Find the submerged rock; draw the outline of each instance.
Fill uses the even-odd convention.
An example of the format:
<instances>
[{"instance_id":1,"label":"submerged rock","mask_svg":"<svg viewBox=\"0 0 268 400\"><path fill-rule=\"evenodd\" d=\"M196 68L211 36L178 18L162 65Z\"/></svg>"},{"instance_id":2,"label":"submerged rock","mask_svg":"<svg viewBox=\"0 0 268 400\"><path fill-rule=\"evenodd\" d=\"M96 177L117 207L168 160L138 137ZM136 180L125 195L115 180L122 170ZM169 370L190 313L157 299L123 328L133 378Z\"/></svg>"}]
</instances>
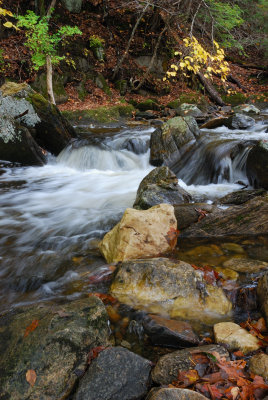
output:
<instances>
[{"instance_id":1,"label":"submerged rock","mask_svg":"<svg viewBox=\"0 0 268 400\"><path fill-rule=\"evenodd\" d=\"M137 355L122 347L113 347L102 351L97 358L92 361L88 369L79 384L74 400L138 400L144 398L148 390L151 367L151 362Z\"/></svg>"},{"instance_id":2,"label":"submerged rock","mask_svg":"<svg viewBox=\"0 0 268 400\"><path fill-rule=\"evenodd\" d=\"M267 141L261 140L251 149L248 155L246 166L247 174L250 184L256 188L263 188L268 190L268 146Z\"/></svg>"},{"instance_id":3,"label":"submerged rock","mask_svg":"<svg viewBox=\"0 0 268 400\"><path fill-rule=\"evenodd\" d=\"M29 399L46 399L57 400L67 398L72 391L78 379L78 375L84 372L87 365L87 357L90 349L99 345L107 346L109 342L109 330L107 313L101 300L96 297L92 297L75 301L62 305L43 304L20 308L5 314L0 319L0 350L1 354L0 365L0 376L1 398L16 400ZM27 370L34 370L37 378L34 386L30 386L26 379Z\"/></svg>"},{"instance_id":4,"label":"submerged rock","mask_svg":"<svg viewBox=\"0 0 268 400\"><path fill-rule=\"evenodd\" d=\"M184 237L209 238L209 237L218 238L236 236L241 236L245 237L255 235L268 234L268 196L258 197L251 200L240 206L232 206L225 210L219 210L212 214L207 215L205 218L193 225L183 231L181 235Z\"/></svg>"},{"instance_id":5,"label":"submerged rock","mask_svg":"<svg viewBox=\"0 0 268 400\"><path fill-rule=\"evenodd\" d=\"M10 161L18 161L26 165L29 164L28 154L34 151L38 153L37 164L41 164L39 158L44 159L37 150L38 146L56 155L65 147L72 137L76 137L76 133L72 127L55 106L50 103L41 95L37 93L27 84L18 84L11 82L7 82L0 89L0 118L6 119L5 126L2 125L0 133L0 140L5 143L5 148L9 145L14 147L13 152L10 149L2 159ZM28 130L32 138L25 140L25 137L30 135L23 134L22 141L20 138L21 126ZM14 160L15 154L17 154L18 159ZM25 153L25 159L21 155ZM30 164L34 164L31 160Z\"/></svg>"},{"instance_id":6,"label":"submerged rock","mask_svg":"<svg viewBox=\"0 0 268 400\"><path fill-rule=\"evenodd\" d=\"M208 352L209 353L217 352L220 356L229 359L229 354L227 350L223 347L219 345L207 345L203 346L195 347L192 348L180 350L161 356L152 372L152 378L155 383L161 385L166 385L170 384L175 380L176 380L180 371L187 371L194 368L193 355L196 353Z\"/></svg>"},{"instance_id":7,"label":"submerged rock","mask_svg":"<svg viewBox=\"0 0 268 400\"><path fill-rule=\"evenodd\" d=\"M176 231L177 227L177 222L174 213L174 207L168 204L159 204L147 210L138 210L127 208L120 222L109 232L105 235L99 246L101 252L107 262L117 262L125 260L147 257L152 257L167 253L171 248L169 242L169 232Z\"/></svg>"},{"instance_id":8,"label":"submerged rock","mask_svg":"<svg viewBox=\"0 0 268 400\"><path fill-rule=\"evenodd\" d=\"M201 394L192 390L187 389L169 388L152 388L145 400L205 400L208 398Z\"/></svg>"},{"instance_id":9,"label":"submerged rock","mask_svg":"<svg viewBox=\"0 0 268 400\"><path fill-rule=\"evenodd\" d=\"M193 117L187 116L189 117L176 117L169 120L158 129L153 132L151 136L150 147L150 163L155 166L161 166L162 164L166 165L172 169L172 166L180 159L183 152L182 147L185 151L185 145L192 145L200 135L200 132L197 123Z\"/></svg>"},{"instance_id":10,"label":"submerged rock","mask_svg":"<svg viewBox=\"0 0 268 400\"><path fill-rule=\"evenodd\" d=\"M121 302L141 309L145 309L154 313L168 313L172 318L177 317L188 319L209 320L218 318L229 313L232 309L232 305L225 295L222 289L207 283L204 279L201 271L195 269L189 264L182 261L172 261L166 258L156 258L154 259L126 261L119 266L110 289L111 294L117 298Z\"/></svg>"},{"instance_id":11,"label":"submerged rock","mask_svg":"<svg viewBox=\"0 0 268 400\"><path fill-rule=\"evenodd\" d=\"M194 332L190 324L186 322L182 321L169 319L155 315L148 315L148 317L144 319L143 323L143 327L145 332L150 338L150 339L154 345L161 345L169 347L187 347L199 344L198 336Z\"/></svg>"},{"instance_id":12,"label":"submerged rock","mask_svg":"<svg viewBox=\"0 0 268 400\"><path fill-rule=\"evenodd\" d=\"M255 260L244 258L232 258L224 262L223 266L227 268L229 268L235 271L245 273L257 273L261 271L266 270L268 269L268 263L263 261Z\"/></svg>"},{"instance_id":13,"label":"submerged rock","mask_svg":"<svg viewBox=\"0 0 268 400\"><path fill-rule=\"evenodd\" d=\"M259 343L259 339L251 334L247 331L239 326L239 325L232 322L222 322L214 325L214 331L215 339L216 343L223 344L227 345L229 350L233 351L234 350L239 350L246 354L253 351L258 350L261 346Z\"/></svg>"},{"instance_id":14,"label":"submerged rock","mask_svg":"<svg viewBox=\"0 0 268 400\"><path fill-rule=\"evenodd\" d=\"M188 203L191 199L191 195L187 192L178 184L178 180L175 174L166 166L155 168L155 169L148 174L142 181L139 186L137 193L135 202L133 207L137 209L147 209L158 204L165 203L175 205L173 204Z\"/></svg>"}]
</instances>

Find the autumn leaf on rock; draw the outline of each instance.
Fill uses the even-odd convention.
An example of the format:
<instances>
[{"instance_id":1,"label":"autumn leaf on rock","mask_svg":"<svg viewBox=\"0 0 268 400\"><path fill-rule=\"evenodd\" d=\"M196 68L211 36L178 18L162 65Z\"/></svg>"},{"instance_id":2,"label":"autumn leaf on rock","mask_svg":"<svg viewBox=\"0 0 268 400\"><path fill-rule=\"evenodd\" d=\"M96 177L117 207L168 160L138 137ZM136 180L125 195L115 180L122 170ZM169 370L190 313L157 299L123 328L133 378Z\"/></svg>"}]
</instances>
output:
<instances>
[{"instance_id":1,"label":"autumn leaf on rock","mask_svg":"<svg viewBox=\"0 0 268 400\"><path fill-rule=\"evenodd\" d=\"M36 372L33 370L28 370L26 373L26 379L29 384L33 387L36 381L37 377Z\"/></svg>"},{"instance_id":2,"label":"autumn leaf on rock","mask_svg":"<svg viewBox=\"0 0 268 400\"><path fill-rule=\"evenodd\" d=\"M31 324L28 326L27 326L24 334L24 338L26 337L37 328L39 324L39 320L35 319L37 320L33 320Z\"/></svg>"},{"instance_id":3,"label":"autumn leaf on rock","mask_svg":"<svg viewBox=\"0 0 268 400\"><path fill-rule=\"evenodd\" d=\"M176 247L178 235L179 235L179 231L172 227L171 227L169 231L167 233L165 237L172 251Z\"/></svg>"}]
</instances>

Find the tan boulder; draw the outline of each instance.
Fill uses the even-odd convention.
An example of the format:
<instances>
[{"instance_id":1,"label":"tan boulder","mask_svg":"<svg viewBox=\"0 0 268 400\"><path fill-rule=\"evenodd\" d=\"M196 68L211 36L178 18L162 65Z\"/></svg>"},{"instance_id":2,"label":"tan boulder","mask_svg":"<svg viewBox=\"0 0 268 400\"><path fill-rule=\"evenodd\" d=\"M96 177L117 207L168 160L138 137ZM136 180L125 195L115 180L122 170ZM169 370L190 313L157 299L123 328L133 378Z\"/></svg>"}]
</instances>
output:
<instances>
[{"instance_id":1,"label":"tan boulder","mask_svg":"<svg viewBox=\"0 0 268 400\"><path fill-rule=\"evenodd\" d=\"M230 350L241 350L245 354L249 353L249 352L257 350L260 348L259 339L249 333L244 329L239 326L239 325L232 322L222 322L214 325L214 331L215 339L216 343L226 344Z\"/></svg>"},{"instance_id":2,"label":"tan boulder","mask_svg":"<svg viewBox=\"0 0 268 400\"><path fill-rule=\"evenodd\" d=\"M108 262L116 262L147 257L156 257L167 252L171 249L169 242L173 231L177 229L177 222L174 213L174 207L168 204L159 204L147 210L138 210L127 208L120 222L109 232L105 235L99 246L101 253Z\"/></svg>"},{"instance_id":3,"label":"tan boulder","mask_svg":"<svg viewBox=\"0 0 268 400\"><path fill-rule=\"evenodd\" d=\"M268 355L263 353L260 353L255 355L250 359L249 364L250 371L255 374L258 375L262 376L263 378L267 380L268 378Z\"/></svg>"},{"instance_id":4,"label":"tan boulder","mask_svg":"<svg viewBox=\"0 0 268 400\"><path fill-rule=\"evenodd\" d=\"M267 270L268 268L268 263L263 261L256 260L243 258L238 258L234 257L225 262L224 261L223 267L228 268L238 272L245 273L257 273L263 270Z\"/></svg>"}]
</instances>

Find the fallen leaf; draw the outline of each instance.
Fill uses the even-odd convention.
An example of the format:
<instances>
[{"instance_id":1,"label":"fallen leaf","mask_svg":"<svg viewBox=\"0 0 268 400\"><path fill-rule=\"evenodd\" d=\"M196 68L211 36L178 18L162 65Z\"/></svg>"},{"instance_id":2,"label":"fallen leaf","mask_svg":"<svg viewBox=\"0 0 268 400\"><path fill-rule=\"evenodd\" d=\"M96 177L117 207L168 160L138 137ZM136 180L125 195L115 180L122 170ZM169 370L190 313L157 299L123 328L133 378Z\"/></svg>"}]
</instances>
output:
<instances>
[{"instance_id":1,"label":"fallen leaf","mask_svg":"<svg viewBox=\"0 0 268 400\"><path fill-rule=\"evenodd\" d=\"M106 349L108 347L103 346L100 346L96 347L90 350L90 352L88 354L87 362L89 365L92 361L93 360L98 357L99 353Z\"/></svg>"},{"instance_id":2,"label":"fallen leaf","mask_svg":"<svg viewBox=\"0 0 268 400\"><path fill-rule=\"evenodd\" d=\"M172 226L169 231L167 233L165 237L172 251L176 247L177 241L178 236L180 232L174 228Z\"/></svg>"},{"instance_id":3,"label":"fallen leaf","mask_svg":"<svg viewBox=\"0 0 268 400\"><path fill-rule=\"evenodd\" d=\"M36 372L33 370L27 370L26 375L26 379L29 384L33 387L36 381L37 377Z\"/></svg>"},{"instance_id":4,"label":"fallen leaf","mask_svg":"<svg viewBox=\"0 0 268 400\"><path fill-rule=\"evenodd\" d=\"M117 302L117 299L110 295L102 293L91 293L87 296L92 297L90 296L95 296L101 299L103 302L105 304L109 303L114 304Z\"/></svg>"},{"instance_id":5,"label":"fallen leaf","mask_svg":"<svg viewBox=\"0 0 268 400\"><path fill-rule=\"evenodd\" d=\"M28 336L30 332L32 332L37 328L39 324L39 320L33 320L31 324L28 326L27 326L24 334L24 338Z\"/></svg>"}]
</instances>

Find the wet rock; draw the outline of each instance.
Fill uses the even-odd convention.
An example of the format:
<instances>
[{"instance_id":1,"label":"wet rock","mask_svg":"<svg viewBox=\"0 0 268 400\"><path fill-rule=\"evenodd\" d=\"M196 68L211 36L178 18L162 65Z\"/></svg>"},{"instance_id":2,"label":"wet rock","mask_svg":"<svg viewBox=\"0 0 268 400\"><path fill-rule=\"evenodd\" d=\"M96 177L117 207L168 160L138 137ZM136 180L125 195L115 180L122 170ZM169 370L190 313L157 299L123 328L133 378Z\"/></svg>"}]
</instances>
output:
<instances>
[{"instance_id":1,"label":"wet rock","mask_svg":"<svg viewBox=\"0 0 268 400\"><path fill-rule=\"evenodd\" d=\"M193 353L208 352L217 352L222 357L229 359L229 354L227 350L223 347L218 345L204 345L206 346L201 346L187 349L179 350L165 355L160 358L152 372L152 378L155 383L161 385L167 385L172 383L177 378L179 371L187 371L194 368L194 363L192 357Z\"/></svg>"},{"instance_id":2,"label":"wet rock","mask_svg":"<svg viewBox=\"0 0 268 400\"><path fill-rule=\"evenodd\" d=\"M202 211L206 211L204 212L208 214L215 212L218 208L216 206L205 203L191 203L189 204L174 204L174 210L178 225L178 229L180 230L184 229L197 222L200 217Z\"/></svg>"},{"instance_id":3,"label":"wet rock","mask_svg":"<svg viewBox=\"0 0 268 400\"><path fill-rule=\"evenodd\" d=\"M226 124L227 127L231 129L242 129L240 130L246 129L251 127L255 124L255 120L251 117L241 114L237 113L232 116L228 118L228 120Z\"/></svg>"},{"instance_id":4,"label":"wet rock","mask_svg":"<svg viewBox=\"0 0 268 400\"><path fill-rule=\"evenodd\" d=\"M249 368L251 373L261 376L265 379L267 380L268 378L268 355L263 353L260 353L255 355L250 359L249 364Z\"/></svg>"},{"instance_id":5,"label":"wet rock","mask_svg":"<svg viewBox=\"0 0 268 400\"><path fill-rule=\"evenodd\" d=\"M251 334L247 331L239 326L239 325L232 322L222 322L214 325L214 331L215 339L216 343L223 344L227 345L229 350L233 351L234 350L239 350L246 354L253 351L257 350L261 347L259 343L259 339Z\"/></svg>"},{"instance_id":6,"label":"wet rock","mask_svg":"<svg viewBox=\"0 0 268 400\"><path fill-rule=\"evenodd\" d=\"M183 117L185 116L200 117L203 115L202 111L196 106L197 105L184 103L180 105L178 109L178 114Z\"/></svg>"},{"instance_id":7,"label":"wet rock","mask_svg":"<svg viewBox=\"0 0 268 400\"><path fill-rule=\"evenodd\" d=\"M194 143L200 134L197 123L193 117L176 117L170 119L158 129L157 129L152 133L150 143L150 163L155 166L161 166L162 164L166 165L172 169L172 167L181 157L181 151L183 147Z\"/></svg>"},{"instance_id":8,"label":"wet rock","mask_svg":"<svg viewBox=\"0 0 268 400\"><path fill-rule=\"evenodd\" d=\"M1 353L0 366L0 376L1 398L16 400L29 399L46 399L57 400L65 398L70 394L78 379L77 375L83 373L87 364L87 356L90 349L100 345L105 346L109 344L109 333L108 320L105 308L101 300L93 296L88 298L61 305L41 304L28 307L19 308L2 316L0 320L0 349ZM35 384L32 388L26 380L26 372L31 369L38 375Z\"/></svg>"},{"instance_id":9,"label":"wet rock","mask_svg":"<svg viewBox=\"0 0 268 400\"><path fill-rule=\"evenodd\" d=\"M185 389L169 388L153 388L149 393L145 400L206 400L207 398L199 393L192 390Z\"/></svg>"},{"instance_id":10,"label":"wet rock","mask_svg":"<svg viewBox=\"0 0 268 400\"><path fill-rule=\"evenodd\" d=\"M163 203L172 204L188 203L191 199L191 195L187 192L178 184L178 180L175 174L166 166L156 168L148 174L142 181L139 186L137 193L136 199L133 207L137 209L147 209L155 205Z\"/></svg>"},{"instance_id":11,"label":"wet rock","mask_svg":"<svg viewBox=\"0 0 268 400\"><path fill-rule=\"evenodd\" d=\"M262 196L266 194L266 190L262 189L250 190L244 189L242 190L241 190L230 193L223 197L218 200L219 203L224 204L231 204L238 205L243 204L248 201L258 196Z\"/></svg>"},{"instance_id":12,"label":"wet rock","mask_svg":"<svg viewBox=\"0 0 268 400\"><path fill-rule=\"evenodd\" d=\"M31 135L27 128L17 123L14 118L9 117L0 115L0 159L5 160L12 162L18 162L24 165L43 165L46 160L42 150L38 145Z\"/></svg>"},{"instance_id":13,"label":"wet rock","mask_svg":"<svg viewBox=\"0 0 268 400\"><path fill-rule=\"evenodd\" d=\"M177 229L177 222L174 213L174 208L168 204L159 204L147 210L138 210L127 208L120 222L109 232L105 235L99 246L101 253L108 262L115 262L132 259L147 257L152 257L165 253L170 250L168 231Z\"/></svg>"},{"instance_id":14,"label":"wet rock","mask_svg":"<svg viewBox=\"0 0 268 400\"><path fill-rule=\"evenodd\" d=\"M236 113L249 114L256 115L260 114L260 110L258 108L251 104L244 104L234 107L234 112Z\"/></svg>"},{"instance_id":15,"label":"wet rock","mask_svg":"<svg viewBox=\"0 0 268 400\"><path fill-rule=\"evenodd\" d=\"M60 112L57 107L48 102L44 97L36 92L27 84L17 84L9 81L0 88L0 116L7 116L16 120L17 123L27 128L32 136L39 146L56 155L65 147L72 137L76 137L76 134L73 128Z\"/></svg>"},{"instance_id":16,"label":"wet rock","mask_svg":"<svg viewBox=\"0 0 268 400\"><path fill-rule=\"evenodd\" d=\"M225 210L219 210L212 214L207 215L204 219L184 230L181 234L182 237L209 238L220 238L224 237L226 238L234 236L241 236L246 237L254 235L268 234L268 196L258 197L251 200L240 206L232 206Z\"/></svg>"},{"instance_id":17,"label":"wet rock","mask_svg":"<svg viewBox=\"0 0 268 400\"><path fill-rule=\"evenodd\" d=\"M235 281L239 278L239 274L235 271L231 269L227 268L215 267L215 270L224 278L222 279L228 280Z\"/></svg>"},{"instance_id":18,"label":"wet rock","mask_svg":"<svg viewBox=\"0 0 268 400\"><path fill-rule=\"evenodd\" d=\"M226 126L228 119L228 117L224 117L220 116L220 117L213 118L206 122L202 125L201 125L200 129L214 129L222 126Z\"/></svg>"},{"instance_id":19,"label":"wet rock","mask_svg":"<svg viewBox=\"0 0 268 400\"><path fill-rule=\"evenodd\" d=\"M147 120L151 120L155 119L155 114L149 111L141 111L136 113L135 118L137 120L145 119Z\"/></svg>"},{"instance_id":20,"label":"wet rock","mask_svg":"<svg viewBox=\"0 0 268 400\"><path fill-rule=\"evenodd\" d=\"M164 258L157 258L153 259L126 261L119 266L110 289L112 295L119 299L120 302L155 313L168 313L171 318L180 317L187 319L210 320L227 314L231 311L232 305L225 295L221 288L208 284L204 279L201 271L196 270L189 264L182 261L174 261Z\"/></svg>"},{"instance_id":21,"label":"wet rock","mask_svg":"<svg viewBox=\"0 0 268 400\"><path fill-rule=\"evenodd\" d=\"M142 399L147 393L149 386L149 380L151 368L151 362L137 355L122 347L112 347L100 352L97 358L92 361L86 373L80 381L74 400L135 400Z\"/></svg>"},{"instance_id":22,"label":"wet rock","mask_svg":"<svg viewBox=\"0 0 268 400\"><path fill-rule=\"evenodd\" d=\"M267 272L259 279L257 289L257 293L260 307L265 316L266 320L266 324L268 325L268 274Z\"/></svg>"},{"instance_id":23,"label":"wet rock","mask_svg":"<svg viewBox=\"0 0 268 400\"><path fill-rule=\"evenodd\" d=\"M169 347L187 347L199 344L198 336L194 333L190 324L186 322L182 321L169 319L155 315L149 315L143 322L143 326L145 333L149 336L151 340L154 345L161 345Z\"/></svg>"},{"instance_id":24,"label":"wet rock","mask_svg":"<svg viewBox=\"0 0 268 400\"><path fill-rule=\"evenodd\" d=\"M268 190L268 144L265 140L261 140L251 149L248 155L246 167L247 174L250 184L256 188L263 188Z\"/></svg>"},{"instance_id":25,"label":"wet rock","mask_svg":"<svg viewBox=\"0 0 268 400\"><path fill-rule=\"evenodd\" d=\"M261 271L266 270L268 269L268 263L266 262L244 258L232 258L224 262L223 266L227 268L229 268L235 271L245 273L257 273Z\"/></svg>"}]
</instances>

